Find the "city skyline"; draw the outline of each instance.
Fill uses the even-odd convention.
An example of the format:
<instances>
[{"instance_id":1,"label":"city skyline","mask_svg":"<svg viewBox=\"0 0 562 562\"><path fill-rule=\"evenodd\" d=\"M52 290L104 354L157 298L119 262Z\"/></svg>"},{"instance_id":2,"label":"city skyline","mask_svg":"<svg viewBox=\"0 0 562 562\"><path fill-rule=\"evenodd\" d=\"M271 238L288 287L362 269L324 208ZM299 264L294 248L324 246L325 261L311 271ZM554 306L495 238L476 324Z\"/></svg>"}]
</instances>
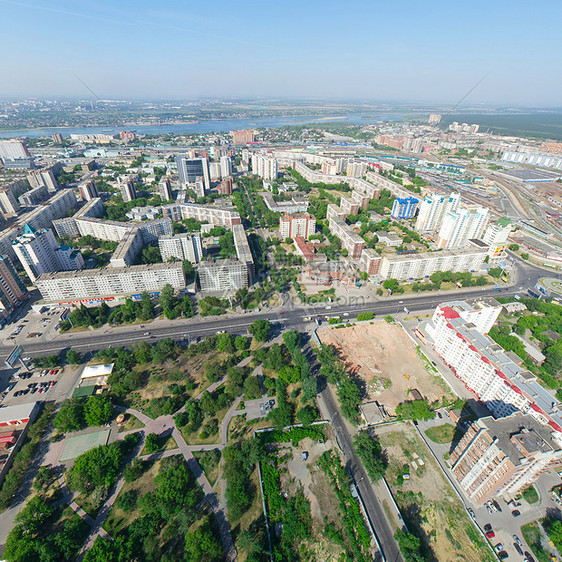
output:
<instances>
[{"instance_id":1,"label":"city skyline","mask_svg":"<svg viewBox=\"0 0 562 562\"><path fill-rule=\"evenodd\" d=\"M543 2L543 10L530 11L524 2L496 3L472 2L470 10L443 2L417 3L406 1L398 7L380 3L340 2L298 4L291 0L281 8L244 2L233 5L223 2L213 3L213 12L202 6L183 7L180 3L168 3L165 9L154 9L151 4L124 2L117 8L104 1L77 7L61 0L50 4L0 0L2 19L11 23L3 31L4 44L18 46L0 65L3 75L9 78L0 89L0 96L83 97L99 98L190 99L200 97L252 97L392 100L398 102L442 103L454 106L469 92L462 105L499 104L543 107L560 105L557 96L562 80L553 70L561 61L556 46L558 17L562 9L553 1Z\"/></svg>"}]
</instances>

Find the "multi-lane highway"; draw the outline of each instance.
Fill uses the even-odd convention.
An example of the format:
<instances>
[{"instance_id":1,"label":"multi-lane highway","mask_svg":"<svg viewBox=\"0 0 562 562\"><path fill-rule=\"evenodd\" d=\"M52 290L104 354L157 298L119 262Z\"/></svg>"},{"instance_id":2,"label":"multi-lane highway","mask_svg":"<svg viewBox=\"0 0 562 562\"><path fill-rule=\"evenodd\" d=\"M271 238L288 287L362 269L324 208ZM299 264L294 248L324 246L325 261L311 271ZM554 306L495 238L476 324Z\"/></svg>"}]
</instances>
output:
<instances>
[{"instance_id":1,"label":"multi-lane highway","mask_svg":"<svg viewBox=\"0 0 562 562\"><path fill-rule=\"evenodd\" d=\"M208 318L197 317L172 321L148 323L143 327L136 325L113 328L107 327L83 332L62 334L56 333L49 341L27 340L14 342L22 344L27 355L36 356L57 353L70 347L82 352L93 351L111 346L127 346L139 341L153 342L163 338L184 339L187 333L191 341L224 330L234 334L245 334L250 324L259 318L283 323L287 328L303 327L308 317L312 323L316 319L324 320L327 316L340 316L344 319L353 319L361 312L373 312L377 316L381 316L403 312L405 307L411 313L432 310L442 301L469 298L512 295L523 292L517 286L496 291L490 288L462 290L447 294L439 293L426 294L419 296L397 296L357 305L343 304L334 304L328 308L325 304L313 306L301 305L254 313L234 314ZM532 286L544 273L533 268L529 279L525 278L524 286ZM0 356L5 357L14 346L4 343L0 348Z\"/></svg>"}]
</instances>

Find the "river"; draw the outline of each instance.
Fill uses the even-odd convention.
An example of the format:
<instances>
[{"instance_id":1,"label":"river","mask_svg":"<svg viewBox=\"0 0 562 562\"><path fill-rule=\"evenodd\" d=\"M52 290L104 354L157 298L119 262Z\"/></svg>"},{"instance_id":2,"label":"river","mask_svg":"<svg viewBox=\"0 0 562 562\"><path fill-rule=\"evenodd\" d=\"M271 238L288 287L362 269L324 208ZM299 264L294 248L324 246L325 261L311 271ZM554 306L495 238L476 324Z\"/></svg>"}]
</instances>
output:
<instances>
[{"instance_id":1,"label":"river","mask_svg":"<svg viewBox=\"0 0 562 562\"><path fill-rule=\"evenodd\" d=\"M196 123L174 124L125 126L59 127L31 129L7 130L0 131L0 138L17 138L24 137L33 138L49 136L55 133L61 133L64 137L73 134L90 134L101 133L114 134L122 130L134 131L139 134L184 134L222 132L233 130L252 129L270 127L280 127L286 125L299 125L309 123L323 123L332 121L349 124L365 124L381 122L387 120L400 120L404 118L403 114L354 114L339 116L327 117L323 115L266 117L262 118L202 120Z\"/></svg>"}]
</instances>

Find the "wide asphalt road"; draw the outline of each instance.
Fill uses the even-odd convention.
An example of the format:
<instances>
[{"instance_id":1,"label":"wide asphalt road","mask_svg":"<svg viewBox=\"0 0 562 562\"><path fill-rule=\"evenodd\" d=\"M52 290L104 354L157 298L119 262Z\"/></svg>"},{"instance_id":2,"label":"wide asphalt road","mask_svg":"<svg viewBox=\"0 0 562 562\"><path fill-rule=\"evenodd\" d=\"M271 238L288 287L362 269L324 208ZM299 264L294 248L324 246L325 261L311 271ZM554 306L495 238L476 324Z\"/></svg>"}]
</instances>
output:
<instances>
[{"instance_id":1,"label":"wide asphalt road","mask_svg":"<svg viewBox=\"0 0 562 562\"><path fill-rule=\"evenodd\" d=\"M382 553L383 559L387 562L399 562L403 561L398 545L394 538L393 529L386 515L361 462L355 453L352 446L353 440L343 420L337 404L329 388L325 388L318 394L318 400L324 403L324 407L327 412L338 443L345 457L347 470L352 476L355 482L357 490L363 502L370 523L374 531Z\"/></svg>"},{"instance_id":2,"label":"wide asphalt road","mask_svg":"<svg viewBox=\"0 0 562 562\"><path fill-rule=\"evenodd\" d=\"M158 326L153 323L147 323L143 329L138 324L113 328L107 326L100 329L74 333L57 334L49 341L15 340L13 345L0 345L0 357L5 358L16 343L22 344L26 355L35 356L57 353L71 347L81 352L94 351L109 347L128 346L138 341L154 342L168 337L178 340L183 339L187 333L191 341L198 337L205 337L223 330L236 335L246 334L249 325L259 318L283 323L286 328L297 328L305 323L304 318L321 319L332 316L339 316L344 320L353 320L360 312L372 312L377 316L401 313L406 308L409 313L432 310L440 303L445 301L487 297L509 296L522 292L513 287L497 291L487 288L456 291L448 294L432 294L389 297L383 300L356 305L301 305L293 304L294 308L290 308L242 314L230 314L217 317L180 319Z\"/></svg>"}]
</instances>

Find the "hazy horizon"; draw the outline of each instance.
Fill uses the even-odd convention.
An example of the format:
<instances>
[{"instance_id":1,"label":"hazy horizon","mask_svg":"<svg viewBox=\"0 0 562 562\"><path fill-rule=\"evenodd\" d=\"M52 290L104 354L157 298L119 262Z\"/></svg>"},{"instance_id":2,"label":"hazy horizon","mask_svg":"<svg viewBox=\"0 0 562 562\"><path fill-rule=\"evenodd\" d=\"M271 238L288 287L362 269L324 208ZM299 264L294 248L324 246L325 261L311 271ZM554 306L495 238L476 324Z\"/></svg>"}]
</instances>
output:
<instances>
[{"instance_id":1,"label":"hazy horizon","mask_svg":"<svg viewBox=\"0 0 562 562\"><path fill-rule=\"evenodd\" d=\"M159 7L152 2L126 0L115 6L105 0L79 4L64 0L55 0L44 6L35 1L0 0L3 45L11 48L0 64L3 80L0 90L0 98L65 98L149 101L184 101L205 98L309 100L454 106L467 94L461 109L478 105L523 108L558 108L560 103L562 53L557 47L562 6L552 0L542 1L540 9L530 10L527 1L472 2L470 6L442 1L420 2L405 0L399 6L381 2L353 1L298 2L291 0L275 5L247 0L234 4L222 0L206 5L187 6L176 0Z\"/></svg>"}]
</instances>

